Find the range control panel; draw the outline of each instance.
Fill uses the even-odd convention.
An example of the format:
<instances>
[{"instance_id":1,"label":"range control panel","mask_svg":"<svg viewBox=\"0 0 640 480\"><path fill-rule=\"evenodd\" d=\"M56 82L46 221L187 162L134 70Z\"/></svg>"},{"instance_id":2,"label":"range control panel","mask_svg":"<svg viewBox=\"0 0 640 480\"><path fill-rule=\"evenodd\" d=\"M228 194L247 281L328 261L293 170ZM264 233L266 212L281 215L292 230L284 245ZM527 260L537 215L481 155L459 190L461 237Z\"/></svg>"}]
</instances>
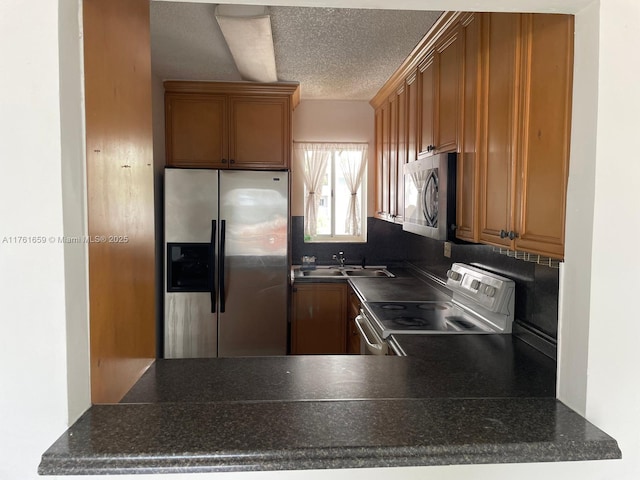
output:
<instances>
[{"instance_id":1,"label":"range control panel","mask_svg":"<svg viewBox=\"0 0 640 480\"><path fill-rule=\"evenodd\" d=\"M453 291L455 299L471 308L481 307L489 312L504 315L513 315L515 290L514 280L465 264L455 262L447 273L447 285Z\"/></svg>"}]
</instances>

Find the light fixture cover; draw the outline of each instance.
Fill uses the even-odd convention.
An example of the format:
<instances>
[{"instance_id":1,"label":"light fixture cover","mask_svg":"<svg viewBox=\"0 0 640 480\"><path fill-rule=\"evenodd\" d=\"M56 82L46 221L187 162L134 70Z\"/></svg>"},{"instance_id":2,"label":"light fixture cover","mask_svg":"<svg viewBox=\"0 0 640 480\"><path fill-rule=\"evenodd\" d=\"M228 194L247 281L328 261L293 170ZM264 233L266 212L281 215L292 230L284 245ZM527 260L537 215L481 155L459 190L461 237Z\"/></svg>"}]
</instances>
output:
<instances>
[{"instance_id":1,"label":"light fixture cover","mask_svg":"<svg viewBox=\"0 0 640 480\"><path fill-rule=\"evenodd\" d=\"M221 15L217 11L216 18L230 50L240 74L244 80L260 82L278 82L276 69L271 26L270 15L246 16Z\"/></svg>"}]
</instances>

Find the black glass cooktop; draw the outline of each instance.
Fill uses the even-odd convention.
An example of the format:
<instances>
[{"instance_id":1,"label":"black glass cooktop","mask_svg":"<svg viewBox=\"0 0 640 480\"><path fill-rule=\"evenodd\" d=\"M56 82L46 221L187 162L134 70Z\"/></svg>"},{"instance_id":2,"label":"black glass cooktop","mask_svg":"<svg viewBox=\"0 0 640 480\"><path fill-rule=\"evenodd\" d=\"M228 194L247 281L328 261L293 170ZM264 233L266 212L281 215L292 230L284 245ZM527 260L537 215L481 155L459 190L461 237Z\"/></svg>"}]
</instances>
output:
<instances>
[{"instance_id":1,"label":"black glass cooktop","mask_svg":"<svg viewBox=\"0 0 640 480\"><path fill-rule=\"evenodd\" d=\"M366 306L383 338L393 334L436 333L490 333L491 329L476 318L466 312L461 308L450 302L367 302Z\"/></svg>"}]
</instances>

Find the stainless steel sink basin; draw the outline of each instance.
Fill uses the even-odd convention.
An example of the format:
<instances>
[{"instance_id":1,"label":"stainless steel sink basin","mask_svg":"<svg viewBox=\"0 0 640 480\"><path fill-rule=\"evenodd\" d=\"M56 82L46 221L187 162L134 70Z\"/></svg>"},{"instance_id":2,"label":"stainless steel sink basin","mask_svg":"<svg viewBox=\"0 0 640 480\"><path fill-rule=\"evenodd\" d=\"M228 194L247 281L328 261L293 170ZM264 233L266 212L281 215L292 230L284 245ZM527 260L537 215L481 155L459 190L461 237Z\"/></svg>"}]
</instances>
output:
<instances>
[{"instance_id":1,"label":"stainless steel sink basin","mask_svg":"<svg viewBox=\"0 0 640 480\"><path fill-rule=\"evenodd\" d=\"M346 266L342 268L330 266L319 266L312 270L303 270L296 267L293 271L293 276L298 278L302 277L311 279L312 278L324 278L331 277L335 278L356 277L395 277L383 266L373 266L365 268L358 266Z\"/></svg>"},{"instance_id":2,"label":"stainless steel sink basin","mask_svg":"<svg viewBox=\"0 0 640 480\"><path fill-rule=\"evenodd\" d=\"M316 269L314 270L306 270L301 272L303 276L314 277L324 277L339 276L343 276L343 272L339 270L325 269Z\"/></svg>"},{"instance_id":3,"label":"stainless steel sink basin","mask_svg":"<svg viewBox=\"0 0 640 480\"><path fill-rule=\"evenodd\" d=\"M392 274L386 270L380 269L363 269L361 270L345 270L344 272L347 276L368 277L392 277Z\"/></svg>"}]
</instances>

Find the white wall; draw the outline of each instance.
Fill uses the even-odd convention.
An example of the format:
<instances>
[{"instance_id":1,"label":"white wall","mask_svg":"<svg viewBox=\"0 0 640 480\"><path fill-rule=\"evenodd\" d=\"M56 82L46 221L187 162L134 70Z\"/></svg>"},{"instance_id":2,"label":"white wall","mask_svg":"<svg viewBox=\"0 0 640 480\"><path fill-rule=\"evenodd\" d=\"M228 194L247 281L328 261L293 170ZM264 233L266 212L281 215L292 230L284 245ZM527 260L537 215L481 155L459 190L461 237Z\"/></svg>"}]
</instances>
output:
<instances>
[{"instance_id":1,"label":"white wall","mask_svg":"<svg viewBox=\"0 0 640 480\"><path fill-rule=\"evenodd\" d=\"M293 140L299 142L369 142L368 153L368 191L373 191L375 170L374 147L374 110L367 101L302 100L293 113ZM294 158L291 165L292 187L292 202L291 206L292 216L304 216L304 186L303 173ZM368 213L371 217L374 207L373 195L369 195Z\"/></svg>"},{"instance_id":2,"label":"white wall","mask_svg":"<svg viewBox=\"0 0 640 480\"><path fill-rule=\"evenodd\" d=\"M565 479L569 478L629 480L639 478L640 384L636 370L639 331L637 314L624 305L610 302L622 293L632 299L640 298L640 283L632 277L640 268L640 258L633 247L640 234L638 207L640 200L640 175L634 143L640 129L640 91L635 87L640 73L636 46L640 44L640 5L634 0L595 1L575 19L578 33L576 73L583 118L575 118L570 177L568 241L585 249L568 255L562 283L563 301L560 347L561 394L566 403L583 404L588 419L618 439L623 452L623 461L441 467L393 469L166 476L160 478L271 479L380 479L387 478L422 479ZM64 270L83 269L55 242L42 245L9 245L1 243L5 236L24 235L61 236L68 223L66 219L70 190L81 191L78 178L69 175L65 155L77 156L77 117L66 118L59 101L76 103L78 94L62 91L59 80L76 71L71 57L58 58L58 40L65 48L73 48L63 30L73 20L75 0L59 0L61 16L59 28L57 5L49 0L3 0L0 4L0 58L4 59L0 82L0 136L2 172L0 179L0 300L2 307L0 425L0 479L35 479L39 456L68 425L70 405L84 405L86 376L73 371L66 359L81 358L76 345L67 343L67 334L83 338L82 327L67 319L66 293L71 301L75 293ZM448 8L463 10L476 7L477 0L452 0ZM536 10L537 0L523 0L509 4ZM396 0L392 7L418 6L423 3L412 0ZM576 209L593 201L593 215ZM564 12L576 2L556 0ZM357 1L335 0L334 5L353 6ZM570 312L586 303L589 307L577 316ZM573 288L571 276L587 282ZM388 3L368 1L369 6L384 6ZM582 339L586 329L589 339L587 346ZM78 375L80 381L72 382L69 377ZM567 359L574 351L577 361Z\"/></svg>"},{"instance_id":3,"label":"white wall","mask_svg":"<svg viewBox=\"0 0 640 480\"><path fill-rule=\"evenodd\" d=\"M65 246L57 241L57 237L82 231L84 227L84 194L82 164L82 130L77 1L34 0L27 5L21 0L10 0L0 3L0 57L3 63L0 75L0 154L2 173L0 177L0 296L2 331L0 338L0 479L35 478L35 470L41 454L88 405L88 357L86 297L86 250L84 246ZM37 237L45 243L12 243L16 236ZM68 35L57 27L59 12L61 25L71 29ZM59 59L59 41L67 53ZM64 111L59 103L64 97Z\"/></svg>"}]
</instances>

